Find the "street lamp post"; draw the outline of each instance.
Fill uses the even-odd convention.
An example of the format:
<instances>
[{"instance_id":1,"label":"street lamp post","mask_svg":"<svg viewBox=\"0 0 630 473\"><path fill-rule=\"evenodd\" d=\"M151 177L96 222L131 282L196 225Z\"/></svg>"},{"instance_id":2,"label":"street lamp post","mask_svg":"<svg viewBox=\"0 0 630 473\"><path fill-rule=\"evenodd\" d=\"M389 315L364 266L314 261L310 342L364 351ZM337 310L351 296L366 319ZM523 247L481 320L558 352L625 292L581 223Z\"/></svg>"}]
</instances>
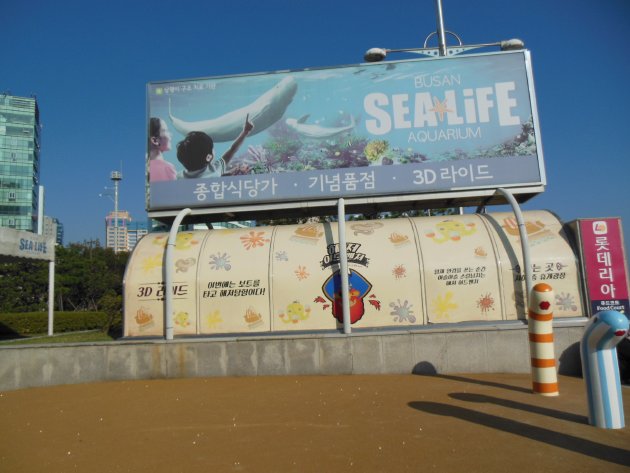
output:
<instances>
[{"instance_id":1,"label":"street lamp post","mask_svg":"<svg viewBox=\"0 0 630 473\"><path fill-rule=\"evenodd\" d=\"M436 0L436 10L437 30L436 30L438 38L438 48L440 56L447 56L446 41L446 37L445 33L443 16L442 5L442 0Z\"/></svg>"},{"instance_id":2,"label":"street lamp post","mask_svg":"<svg viewBox=\"0 0 630 473\"><path fill-rule=\"evenodd\" d=\"M513 39L490 43L486 43L469 45L464 45L458 35L445 29L444 24L442 5L442 0L435 0L437 26L436 30L428 35L422 48L389 49L377 47L371 48L365 53L364 58L366 62L378 62L384 60L389 53L397 53L402 52L407 53L418 54L426 56L437 56L444 57L459 54L466 51L488 47L498 46L502 51L519 50L524 49L524 44L522 40L518 39ZM452 35L458 41L458 45L453 47L447 47L446 34ZM438 47L428 47L428 40L436 34L438 41Z\"/></svg>"},{"instance_id":3,"label":"street lamp post","mask_svg":"<svg viewBox=\"0 0 630 473\"><path fill-rule=\"evenodd\" d=\"M114 245L114 253L117 254L118 252L118 228L119 224L118 207L118 189L119 183L122 179L122 173L119 171L111 171L110 178L114 184L114 204L115 208L114 213L114 234L115 238Z\"/></svg>"}]
</instances>

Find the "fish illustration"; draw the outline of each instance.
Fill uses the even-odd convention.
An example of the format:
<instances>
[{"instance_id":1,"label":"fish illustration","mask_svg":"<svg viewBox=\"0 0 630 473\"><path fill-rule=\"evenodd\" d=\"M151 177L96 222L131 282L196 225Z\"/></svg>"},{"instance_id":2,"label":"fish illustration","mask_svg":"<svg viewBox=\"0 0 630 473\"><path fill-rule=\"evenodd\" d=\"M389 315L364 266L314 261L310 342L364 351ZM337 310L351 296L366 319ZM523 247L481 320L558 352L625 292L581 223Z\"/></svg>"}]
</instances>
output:
<instances>
[{"instance_id":1,"label":"fish illustration","mask_svg":"<svg viewBox=\"0 0 630 473\"><path fill-rule=\"evenodd\" d=\"M325 127L318 125L312 125L304 124L310 115L304 115L298 119L292 118L288 118L286 121L287 126L303 136L308 138L323 139L332 137L352 130L356 125L354 118L352 116L350 125L343 127Z\"/></svg>"},{"instance_id":2,"label":"fish illustration","mask_svg":"<svg viewBox=\"0 0 630 473\"><path fill-rule=\"evenodd\" d=\"M246 116L249 115L249 121L253 123L254 127L250 134L252 136L265 130L280 119L292 101L297 91L297 84L292 76L287 76L274 86L250 104L227 113L217 118L193 122L188 122L175 117L171 111L171 105L169 100L169 116L175 129L184 135L192 131L201 131L206 133L216 142L225 142L235 140L242 131Z\"/></svg>"}]
</instances>

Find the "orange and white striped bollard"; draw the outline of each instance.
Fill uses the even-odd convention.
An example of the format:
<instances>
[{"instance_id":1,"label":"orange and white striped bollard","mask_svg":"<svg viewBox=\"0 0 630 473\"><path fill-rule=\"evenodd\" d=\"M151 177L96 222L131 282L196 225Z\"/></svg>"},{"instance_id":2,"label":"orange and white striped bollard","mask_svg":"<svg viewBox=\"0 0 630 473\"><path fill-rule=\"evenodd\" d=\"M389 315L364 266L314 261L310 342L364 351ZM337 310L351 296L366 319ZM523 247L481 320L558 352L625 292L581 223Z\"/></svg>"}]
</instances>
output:
<instances>
[{"instance_id":1,"label":"orange and white striped bollard","mask_svg":"<svg viewBox=\"0 0 630 473\"><path fill-rule=\"evenodd\" d=\"M543 283L539 283L534 286L530 295L528 315L529 315L528 328L532 374L533 392L546 396L558 396L559 394L554 349L553 329L552 325L554 292L550 285Z\"/></svg>"}]
</instances>

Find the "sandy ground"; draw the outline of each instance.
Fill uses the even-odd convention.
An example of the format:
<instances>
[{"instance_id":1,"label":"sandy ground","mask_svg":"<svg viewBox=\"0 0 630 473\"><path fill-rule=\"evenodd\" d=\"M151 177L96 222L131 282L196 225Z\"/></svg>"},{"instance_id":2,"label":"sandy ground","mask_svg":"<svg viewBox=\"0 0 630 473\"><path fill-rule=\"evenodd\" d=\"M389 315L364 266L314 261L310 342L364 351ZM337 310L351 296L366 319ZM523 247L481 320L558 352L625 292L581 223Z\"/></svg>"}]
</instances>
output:
<instances>
[{"instance_id":1,"label":"sandy ground","mask_svg":"<svg viewBox=\"0 0 630 473\"><path fill-rule=\"evenodd\" d=\"M531 393L529 375L486 375L426 376L403 375L222 378L116 382L20 390L0 393L0 471L5 472L312 472L404 472L408 471L471 472L630 472L630 426L615 431L588 426L585 390L581 378L560 377L560 397L545 397ZM630 388L623 387L627 426L630 419Z\"/></svg>"}]
</instances>

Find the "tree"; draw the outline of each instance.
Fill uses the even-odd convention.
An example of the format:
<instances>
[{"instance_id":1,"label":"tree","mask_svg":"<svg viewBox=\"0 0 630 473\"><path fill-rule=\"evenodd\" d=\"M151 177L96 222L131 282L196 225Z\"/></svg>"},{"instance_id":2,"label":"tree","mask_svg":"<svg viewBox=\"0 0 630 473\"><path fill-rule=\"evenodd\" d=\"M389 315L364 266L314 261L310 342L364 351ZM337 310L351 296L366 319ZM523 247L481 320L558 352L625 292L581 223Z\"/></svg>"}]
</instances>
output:
<instances>
[{"instance_id":1,"label":"tree","mask_svg":"<svg viewBox=\"0 0 630 473\"><path fill-rule=\"evenodd\" d=\"M55 301L57 310L100 310L100 300L110 291L117 296L122 296L122 281L128 257L127 253L114 254L113 250L101 247L97 240L56 248L55 277ZM5 263L0 263L0 312L19 312L45 310L47 306L48 292L48 262L28 259Z\"/></svg>"},{"instance_id":2,"label":"tree","mask_svg":"<svg viewBox=\"0 0 630 473\"><path fill-rule=\"evenodd\" d=\"M103 295L99 301L99 309L107 314L107 321L102 330L117 338L121 335L122 327L122 296L110 289Z\"/></svg>"},{"instance_id":3,"label":"tree","mask_svg":"<svg viewBox=\"0 0 630 473\"><path fill-rule=\"evenodd\" d=\"M65 248L60 248L57 254L57 279L60 292L60 300L59 305L67 305L74 310L99 310L98 302L110 289L117 295L122 295L122 281L126 264L128 257L127 253L114 253L112 249L101 247L98 242L91 241L82 243L74 243Z\"/></svg>"},{"instance_id":4,"label":"tree","mask_svg":"<svg viewBox=\"0 0 630 473\"><path fill-rule=\"evenodd\" d=\"M0 264L0 311L5 312L18 311L23 312L43 310L46 309L48 293L48 262L42 261L24 259L12 262L8 262Z\"/></svg>"}]
</instances>

